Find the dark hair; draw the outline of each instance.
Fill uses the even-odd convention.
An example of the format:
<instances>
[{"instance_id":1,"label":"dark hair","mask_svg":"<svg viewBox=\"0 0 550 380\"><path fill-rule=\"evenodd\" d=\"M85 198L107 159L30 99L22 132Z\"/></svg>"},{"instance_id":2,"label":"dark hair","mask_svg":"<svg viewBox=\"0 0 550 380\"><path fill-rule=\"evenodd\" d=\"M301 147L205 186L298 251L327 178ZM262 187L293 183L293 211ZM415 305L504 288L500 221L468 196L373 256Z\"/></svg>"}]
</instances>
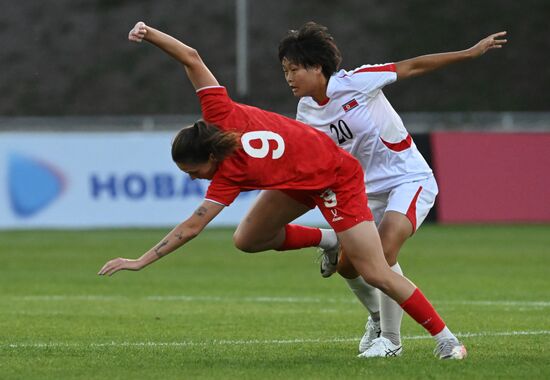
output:
<instances>
[{"instance_id":1,"label":"dark hair","mask_svg":"<svg viewBox=\"0 0 550 380\"><path fill-rule=\"evenodd\" d=\"M342 56L333 38L329 33L325 26L312 22L308 22L302 26L299 30L290 30L286 36L279 42L279 60L282 62L284 58L295 64L301 65L306 68L309 68L317 65L321 66L323 74L327 79L338 70L342 60Z\"/></svg>"},{"instance_id":2,"label":"dark hair","mask_svg":"<svg viewBox=\"0 0 550 380\"><path fill-rule=\"evenodd\" d=\"M217 161L221 161L235 151L239 144L239 134L234 132L227 132L220 130L217 126L207 123L203 120L199 120L191 126L182 128L176 135L172 143L171 153L173 161L182 163L195 164L207 162L212 154Z\"/></svg>"}]
</instances>

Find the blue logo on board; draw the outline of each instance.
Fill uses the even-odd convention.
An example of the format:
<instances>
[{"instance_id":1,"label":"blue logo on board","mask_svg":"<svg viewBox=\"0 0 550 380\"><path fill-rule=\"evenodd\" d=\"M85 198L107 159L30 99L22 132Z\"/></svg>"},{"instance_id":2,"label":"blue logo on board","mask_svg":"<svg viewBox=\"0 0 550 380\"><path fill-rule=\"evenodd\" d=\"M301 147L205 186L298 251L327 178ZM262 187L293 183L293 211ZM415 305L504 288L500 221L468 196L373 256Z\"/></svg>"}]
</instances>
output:
<instances>
[{"instance_id":1,"label":"blue logo on board","mask_svg":"<svg viewBox=\"0 0 550 380\"><path fill-rule=\"evenodd\" d=\"M65 185L65 181L63 177L56 169L44 162L39 160L18 154L13 153L9 155L8 164L9 194L11 206L16 215L23 217L30 217L43 209L53 202L63 192Z\"/></svg>"}]
</instances>

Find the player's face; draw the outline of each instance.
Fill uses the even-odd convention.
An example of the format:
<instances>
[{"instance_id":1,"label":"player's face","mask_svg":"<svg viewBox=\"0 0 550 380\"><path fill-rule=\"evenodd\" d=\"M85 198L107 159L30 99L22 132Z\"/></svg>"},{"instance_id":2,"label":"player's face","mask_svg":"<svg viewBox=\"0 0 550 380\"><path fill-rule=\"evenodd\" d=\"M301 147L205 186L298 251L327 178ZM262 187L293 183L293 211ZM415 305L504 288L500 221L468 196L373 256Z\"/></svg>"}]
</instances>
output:
<instances>
[{"instance_id":1,"label":"player's face","mask_svg":"<svg viewBox=\"0 0 550 380\"><path fill-rule=\"evenodd\" d=\"M290 62L288 59L284 58L282 62L283 71L288 85L289 85L294 96L298 97L311 96L316 93L320 85L321 78L324 78L320 66L311 68L306 68L303 66Z\"/></svg>"},{"instance_id":2,"label":"player's face","mask_svg":"<svg viewBox=\"0 0 550 380\"><path fill-rule=\"evenodd\" d=\"M218 162L211 158L206 162L197 164L176 163L179 169L186 173L190 176L192 180L197 179L207 179L211 180L217 170Z\"/></svg>"}]
</instances>

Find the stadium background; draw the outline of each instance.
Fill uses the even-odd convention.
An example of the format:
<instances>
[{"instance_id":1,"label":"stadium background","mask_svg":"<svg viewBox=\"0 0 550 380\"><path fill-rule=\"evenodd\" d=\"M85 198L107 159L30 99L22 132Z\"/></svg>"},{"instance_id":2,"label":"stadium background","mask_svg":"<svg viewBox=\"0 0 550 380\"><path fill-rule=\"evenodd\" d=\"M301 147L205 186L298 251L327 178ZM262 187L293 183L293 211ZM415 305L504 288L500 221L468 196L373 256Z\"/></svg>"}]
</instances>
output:
<instances>
[{"instance_id":1,"label":"stadium background","mask_svg":"<svg viewBox=\"0 0 550 380\"><path fill-rule=\"evenodd\" d=\"M91 182L95 163L85 166L83 152L90 133L107 144L113 144L111 132L134 132L145 141L137 149L154 150L147 137L173 131L198 116L198 103L181 67L151 46L137 46L126 41L127 31L140 19L179 37L199 50L204 59L235 99L293 117L296 103L284 81L277 57L277 44L286 31L312 19L329 27L344 55L343 68L353 68L362 64L395 61L423 54L467 48L492 32L508 30L510 43L499 51L492 51L477 60L455 65L434 73L388 86L384 92L403 118L417 145L436 171L442 189L436 209L429 218L450 222L516 221L550 222L550 204L546 190L549 184L544 175L550 162L548 144L550 125L550 95L546 89L550 81L550 71L545 69L550 47L545 17L550 13L548 1L455 1L445 2L423 1L396 2L364 1L246 1L247 39L247 91L238 90L236 29L236 1L148 1L59 0L44 2L3 2L0 18L1 53L0 151L3 179L0 194L0 228L55 226L78 226L83 217L70 203L64 223L48 222L48 212L58 204L60 194L76 180L63 179L64 163L82 161L82 171L90 171L81 181ZM128 212L148 196L148 173L136 173L141 168L120 168L123 188L130 199L126 209L115 211L109 206L95 219L108 226L118 212ZM469 131L452 152L434 147L434 136L454 131ZM68 136L85 145L80 150L45 144ZM123 163L130 155L106 153L102 146L106 172L112 162ZM470 214L449 216L438 207L443 200L459 210L470 209ZM91 184L79 202L95 208ZM65 155L52 161L49 151L67 150ZM140 225L134 216L115 225ZM169 224L177 219L163 220L157 209L159 220L150 225ZM50 193L44 195L42 177L50 184ZM178 217L188 214L189 204L182 205ZM235 224L240 213L223 223ZM104 186L102 191L112 195L116 190ZM504 184L503 197L493 195ZM16 213L16 207L37 211ZM15 195L22 188L35 190ZM431 153L439 151L437 163ZM492 139L486 143L479 143L486 136ZM467 153L473 146L478 155ZM527 198L527 204L514 201ZM233 208L246 208L246 202ZM485 167L475 160L487 161ZM468 177L472 170L479 172Z\"/></svg>"},{"instance_id":2,"label":"stadium background","mask_svg":"<svg viewBox=\"0 0 550 380\"><path fill-rule=\"evenodd\" d=\"M548 1L437 1L181 0L78 0L18 1L0 0L0 343L0 379L8 379L407 379L550 379L550 279L549 189L550 145L549 59ZM508 46L475 60L391 85L384 90L426 158L431 159L441 188L437 206L438 223L427 223L403 248L399 260L407 275L419 286L468 348L469 358L461 363L434 360L432 339L409 317L403 319L404 356L395 360L358 360L355 355L367 315L340 277L321 278L314 249L249 255L234 248L231 228L209 228L182 249L139 273L124 272L107 279L95 274L112 257L136 258L196 207L206 186L179 173L169 159L169 141L175 130L198 117L198 103L180 66L151 46L128 43L128 30L141 18L195 45L234 98L292 116L296 103L284 82L275 47L286 31L312 19L328 25L344 53L344 67L404 59L427 53L467 48L486 35L503 29L509 32ZM236 3L248 2L248 94L238 91L243 82L237 80ZM215 219L233 226L254 196L249 195L227 210Z\"/></svg>"}]
</instances>

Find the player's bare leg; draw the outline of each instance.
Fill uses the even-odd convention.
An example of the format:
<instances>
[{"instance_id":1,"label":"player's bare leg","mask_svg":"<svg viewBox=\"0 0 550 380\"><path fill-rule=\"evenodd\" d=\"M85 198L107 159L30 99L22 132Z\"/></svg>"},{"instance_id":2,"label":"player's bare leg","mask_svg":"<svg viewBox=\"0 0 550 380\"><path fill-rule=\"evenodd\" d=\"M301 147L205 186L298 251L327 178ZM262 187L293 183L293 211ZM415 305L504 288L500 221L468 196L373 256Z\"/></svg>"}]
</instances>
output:
<instances>
[{"instance_id":1,"label":"player's bare leg","mask_svg":"<svg viewBox=\"0 0 550 380\"><path fill-rule=\"evenodd\" d=\"M398 254L407 240L422 223L433 206L438 192L437 184L434 178L430 177L425 180L402 184L385 193L371 194L368 201L379 231L385 257L391 268L395 273L402 275L403 273L398 262ZM385 352L379 347L391 346L395 348L401 346L400 329L402 318L402 309L389 297L382 293L379 298L379 308L381 317L380 330L380 337L373 341L369 338L372 336L371 320L367 322L366 331L359 344L360 352L369 351L368 355L378 352Z\"/></svg>"},{"instance_id":2,"label":"player's bare leg","mask_svg":"<svg viewBox=\"0 0 550 380\"><path fill-rule=\"evenodd\" d=\"M355 269L343 250L338 262L337 271L340 276L345 280L350 289L361 303L368 310L369 316L365 328L365 333L359 343L359 352L361 353L368 349L374 340L379 338L381 334L380 317L380 296L382 293L375 287L367 283L364 279Z\"/></svg>"},{"instance_id":3,"label":"player's bare leg","mask_svg":"<svg viewBox=\"0 0 550 380\"><path fill-rule=\"evenodd\" d=\"M285 227L293 220L309 210L306 206L282 192L276 191L263 191L237 229L234 236L235 244L239 249L248 252L256 252L269 249L280 249L284 242L288 231ZM349 261L343 256L338 265L340 273L344 278L351 289L370 314L366 328L368 333L361 343L364 347L359 349L362 353L373 339L380 337L379 290L365 282L364 278L359 276ZM335 246L336 238L334 231L330 230L321 230L324 234L320 245L328 252L331 248ZM323 275L323 262L320 270ZM322 258L330 256L325 254Z\"/></svg>"},{"instance_id":4,"label":"player's bare leg","mask_svg":"<svg viewBox=\"0 0 550 380\"><path fill-rule=\"evenodd\" d=\"M379 225L378 229L386 260L390 266L390 267L396 264L398 255L401 248L405 242L414 232L410 221L404 214L394 211L387 211L384 215Z\"/></svg>"},{"instance_id":5,"label":"player's bare leg","mask_svg":"<svg viewBox=\"0 0 550 380\"><path fill-rule=\"evenodd\" d=\"M255 202L237 228L234 234L234 242L236 247L245 252L259 252L271 249L286 250L317 246L324 248L329 248L337 245L336 234L331 230L322 229L288 224L310 210L307 206L280 191L274 190L264 190L258 196Z\"/></svg>"},{"instance_id":6,"label":"player's bare leg","mask_svg":"<svg viewBox=\"0 0 550 380\"><path fill-rule=\"evenodd\" d=\"M384 215L378 227L378 231L380 236L385 258L392 271L402 276L403 273L397 261L398 253L405 242L413 233L413 228L411 222L404 214L394 211L387 211ZM375 341L371 342L370 347L363 347L373 352L373 356L377 352L383 352L381 348L376 346L392 347L394 349L401 346L400 330L403 313L403 309L391 298L382 292L380 295L380 338Z\"/></svg>"},{"instance_id":7,"label":"player's bare leg","mask_svg":"<svg viewBox=\"0 0 550 380\"><path fill-rule=\"evenodd\" d=\"M373 222L363 222L347 230L337 234L345 250L345 254L359 274L370 284L378 288L398 303L411 317L425 328L437 340L436 355L441 358L462 359L467 355L464 347L450 331L433 307L416 286L406 278L393 272L387 263L382 250L378 232Z\"/></svg>"},{"instance_id":8,"label":"player's bare leg","mask_svg":"<svg viewBox=\"0 0 550 380\"><path fill-rule=\"evenodd\" d=\"M282 192L275 190L265 190L260 192L254 203L238 226L233 237L235 246L241 250L247 252L258 252L277 248L281 246L285 239L285 225L302 215L310 210L308 207L288 196Z\"/></svg>"},{"instance_id":9,"label":"player's bare leg","mask_svg":"<svg viewBox=\"0 0 550 380\"><path fill-rule=\"evenodd\" d=\"M345 252L345 255L358 273L370 284L376 287L400 303L406 300L413 293L415 286L407 279L392 272L384 256L379 235L374 222L363 222L347 230L337 234Z\"/></svg>"}]
</instances>

